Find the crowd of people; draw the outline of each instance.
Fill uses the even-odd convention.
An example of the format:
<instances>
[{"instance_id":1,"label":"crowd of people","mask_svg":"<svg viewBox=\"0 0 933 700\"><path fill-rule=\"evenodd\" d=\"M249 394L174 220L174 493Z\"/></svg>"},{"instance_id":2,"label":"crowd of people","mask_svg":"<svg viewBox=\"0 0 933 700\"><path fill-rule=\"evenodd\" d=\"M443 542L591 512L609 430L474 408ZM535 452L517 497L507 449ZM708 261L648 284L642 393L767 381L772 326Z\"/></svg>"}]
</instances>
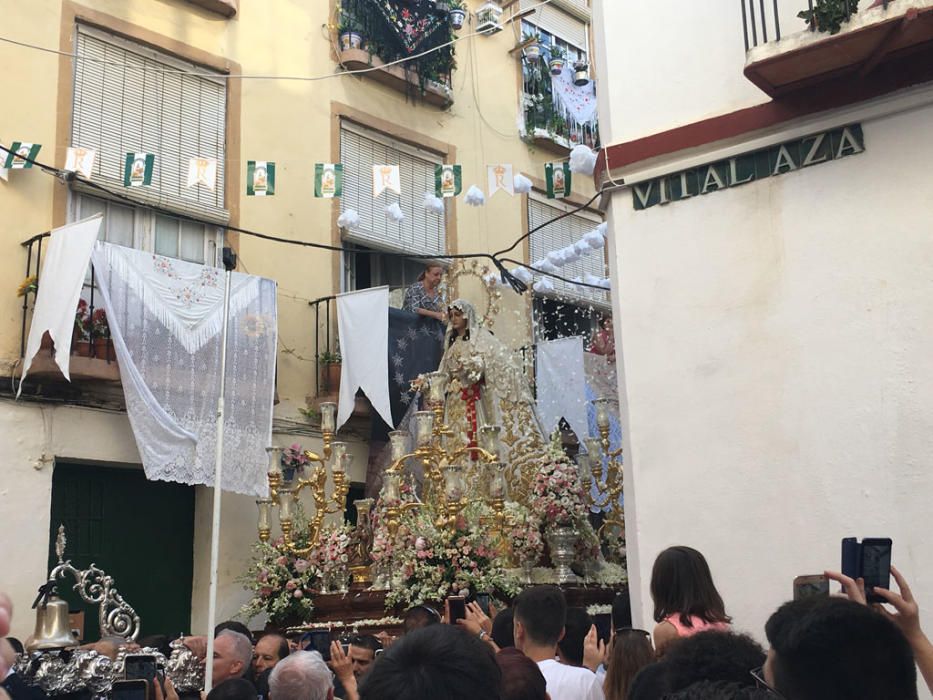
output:
<instances>
[{"instance_id":1,"label":"crowd of people","mask_svg":"<svg viewBox=\"0 0 933 700\"><path fill-rule=\"evenodd\" d=\"M620 592L613 601L609 639L601 639L593 620L584 609L568 607L561 588L546 585L527 588L505 610L485 612L475 601L467 604L465 617L447 625L447 616L424 604L407 610L400 638L361 636L331 642L325 654L305 648L306 636L293 641L275 633L253 639L249 629L237 622L222 623L215 631L212 665L213 685L205 700L463 700L746 700L782 698L789 700L908 700L918 697L917 667L933 692L933 647L921 628L918 606L903 575L892 566L891 572L898 590L868 590L887 604L868 605L864 583L831 571L825 575L841 584L841 596L811 596L785 603L771 615L765 627L767 651L750 636L736 632L704 556L693 548L678 546L663 551L655 560L650 589L654 606L652 630L633 628L629 596ZM0 639L1 700L42 700L41 690L27 685L11 671L16 645ZM148 700L179 700L171 682L154 683ZM0 593L0 635L7 635L13 605ZM189 636L182 641L203 658L206 654L206 638Z\"/></svg>"}]
</instances>

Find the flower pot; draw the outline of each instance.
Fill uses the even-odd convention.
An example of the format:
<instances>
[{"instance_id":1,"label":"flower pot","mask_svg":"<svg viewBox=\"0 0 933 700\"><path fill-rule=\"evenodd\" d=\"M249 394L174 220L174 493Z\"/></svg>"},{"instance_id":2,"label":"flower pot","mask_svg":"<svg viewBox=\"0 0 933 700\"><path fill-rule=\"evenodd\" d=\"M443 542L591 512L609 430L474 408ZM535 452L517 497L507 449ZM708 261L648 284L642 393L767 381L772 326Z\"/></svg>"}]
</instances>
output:
<instances>
[{"instance_id":1,"label":"flower pot","mask_svg":"<svg viewBox=\"0 0 933 700\"><path fill-rule=\"evenodd\" d=\"M84 339L74 341L73 345L72 354L82 357L91 357L91 341Z\"/></svg>"},{"instance_id":2,"label":"flower pot","mask_svg":"<svg viewBox=\"0 0 933 700\"><path fill-rule=\"evenodd\" d=\"M574 65L574 77L573 81L576 86L581 87L586 86L590 81L588 66L585 62L579 62Z\"/></svg>"},{"instance_id":3,"label":"flower pot","mask_svg":"<svg viewBox=\"0 0 933 700\"><path fill-rule=\"evenodd\" d=\"M540 44L536 43L531 43L524 47L524 55L529 61L536 62L539 60L541 52Z\"/></svg>"},{"instance_id":4,"label":"flower pot","mask_svg":"<svg viewBox=\"0 0 933 700\"><path fill-rule=\"evenodd\" d=\"M464 23L466 14L464 10L459 8L449 10L449 20L453 29L457 30L461 29Z\"/></svg>"},{"instance_id":5,"label":"flower pot","mask_svg":"<svg viewBox=\"0 0 933 700\"><path fill-rule=\"evenodd\" d=\"M323 393L328 394L339 393L341 369L341 363L329 363L322 366L321 371L321 388Z\"/></svg>"},{"instance_id":6,"label":"flower pot","mask_svg":"<svg viewBox=\"0 0 933 700\"><path fill-rule=\"evenodd\" d=\"M346 31L341 33L339 37L341 49L345 51L353 49L361 49L363 44L363 38L360 33L353 31Z\"/></svg>"},{"instance_id":7,"label":"flower pot","mask_svg":"<svg viewBox=\"0 0 933 700\"><path fill-rule=\"evenodd\" d=\"M552 75L557 76L561 75L565 65L565 59L561 58L552 58L549 62L550 72Z\"/></svg>"},{"instance_id":8,"label":"flower pot","mask_svg":"<svg viewBox=\"0 0 933 700\"><path fill-rule=\"evenodd\" d=\"M94 358L101 359L110 362L116 359L113 346L109 338L95 338L93 342L94 346Z\"/></svg>"},{"instance_id":9,"label":"flower pot","mask_svg":"<svg viewBox=\"0 0 933 700\"><path fill-rule=\"evenodd\" d=\"M579 535L573 527L568 525L556 525L548 529L547 536L551 560L556 570L557 581L560 585L577 582L577 576L572 572L571 565L575 558L575 545Z\"/></svg>"}]
</instances>

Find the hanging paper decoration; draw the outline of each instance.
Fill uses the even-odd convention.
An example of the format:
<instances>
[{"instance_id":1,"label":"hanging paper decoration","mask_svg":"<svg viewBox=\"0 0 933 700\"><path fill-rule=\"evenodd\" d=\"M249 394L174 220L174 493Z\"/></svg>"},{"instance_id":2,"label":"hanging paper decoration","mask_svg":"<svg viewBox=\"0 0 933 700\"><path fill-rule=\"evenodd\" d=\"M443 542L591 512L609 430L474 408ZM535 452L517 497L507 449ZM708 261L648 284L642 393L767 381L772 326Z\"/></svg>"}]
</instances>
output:
<instances>
[{"instance_id":1,"label":"hanging paper decoration","mask_svg":"<svg viewBox=\"0 0 933 700\"><path fill-rule=\"evenodd\" d=\"M517 279L526 284L530 283L533 279L533 275L531 271L524 267L517 267L510 270L510 273Z\"/></svg>"},{"instance_id":2,"label":"hanging paper decoration","mask_svg":"<svg viewBox=\"0 0 933 700\"><path fill-rule=\"evenodd\" d=\"M444 200L430 192L426 192L423 199L423 207L429 212L438 215L444 215L445 211L445 206L443 201Z\"/></svg>"},{"instance_id":3,"label":"hanging paper decoration","mask_svg":"<svg viewBox=\"0 0 933 700\"><path fill-rule=\"evenodd\" d=\"M15 141L11 145L9 150L6 155L4 167L10 169L26 169L32 167L32 163L36 158L41 148L41 144L30 143Z\"/></svg>"},{"instance_id":4,"label":"hanging paper decoration","mask_svg":"<svg viewBox=\"0 0 933 700\"><path fill-rule=\"evenodd\" d=\"M96 154L96 150L79 147L68 147L66 150L66 162L64 168L67 171L76 172L89 179L92 176L93 166Z\"/></svg>"},{"instance_id":5,"label":"hanging paper decoration","mask_svg":"<svg viewBox=\"0 0 933 700\"><path fill-rule=\"evenodd\" d=\"M485 194L475 185L471 185L464 199L465 203L471 206L479 207L485 205Z\"/></svg>"},{"instance_id":6,"label":"hanging paper decoration","mask_svg":"<svg viewBox=\"0 0 933 700\"><path fill-rule=\"evenodd\" d=\"M373 165L373 197L375 198L387 190L401 194L400 175L400 170L398 165Z\"/></svg>"},{"instance_id":7,"label":"hanging paper decoration","mask_svg":"<svg viewBox=\"0 0 933 700\"><path fill-rule=\"evenodd\" d=\"M462 189L462 169L461 165L441 164L435 167L435 192L438 197L448 198L453 197L461 193Z\"/></svg>"},{"instance_id":8,"label":"hanging paper decoration","mask_svg":"<svg viewBox=\"0 0 933 700\"><path fill-rule=\"evenodd\" d=\"M596 166L597 158L597 154L586 145L581 144L574 147L570 154L569 164L572 172L587 175L592 175Z\"/></svg>"},{"instance_id":9,"label":"hanging paper decoration","mask_svg":"<svg viewBox=\"0 0 933 700\"><path fill-rule=\"evenodd\" d=\"M129 187L134 187L147 186L151 185L155 154L147 153L126 153L124 175L124 186Z\"/></svg>"},{"instance_id":10,"label":"hanging paper decoration","mask_svg":"<svg viewBox=\"0 0 933 700\"><path fill-rule=\"evenodd\" d=\"M582 136L585 130L594 133L597 127L597 104L594 81L589 81L586 85L578 86L574 84L574 70L566 65L559 75L551 75L552 87L552 99L555 112L565 120L568 131L572 137Z\"/></svg>"},{"instance_id":11,"label":"hanging paper decoration","mask_svg":"<svg viewBox=\"0 0 933 700\"><path fill-rule=\"evenodd\" d=\"M275 162L265 161L254 161L250 160L247 164L247 196L273 196L275 193Z\"/></svg>"},{"instance_id":12,"label":"hanging paper decoration","mask_svg":"<svg viewBox=\"0 0 933 700\"><path fill-rule=\"evenodd\" d=\"M533 286L534 291L541 293L547 292L551 292L555 290L553 283L550 278L544 277L536 282Z\"/></svg>"},{"instance_id":13,"label":"hanging paper decoration","mask_svg":"<svg viewBox=\"0 0 933 700\"><path fill-rule=\"evenodd\" d=\"M497 192L501 190L506 192L510 195L514 195L515 189L513 175L513 169L511 164L498 164L487 166L487 171L488 185L487 189L490 199Z\"/></svg>"},{"instance_id":14,"label":"hanging paper decoration","mask_svg":"<svg viewBox=\"0 0 933 700\"><path fill-rule=\"evenodd\" d=\"M342 196L343 166L339 163L315 163L315 175L314 196L318 198L332 198Z\"/></svg>"},{"instance_id":15,"label":"hanging paper decoration","mask_svg":"<svg viewBox=\"0 0 933 700\"><path fill-rule=\"evenodd\" d=\"M199 157L189 159L187 182L187 187L190 188L198 185L202 185L213 191L216 185L217 169L217 160L214 158L206 158Z\"/></svg>"},{"instance_id":16,"label":"hanging paper decoration","mask_svg":"<svg viewBox=\"0 0 933 700\"><path fill-rule=\"evenodd\" d=\"M405 216L398 202L395 202L385 208L385 212L387 217L394 222L399 223L404 220Z\"/></svg>"},{"instance_id":17,"label":"hanging paper decoration","mask_svg":"<svg viewBox=\"0 0 933 700\"><path fill-rule=\"evenodd\" d=\"M337 221L338 227L348 229L360 226L361 218L358 212L352 209L347 209L339 216Z\"/></svg>"},{"instance_id":18,"label":"hanging paper decoration","mask_svg":"<svg viewBox=\"0 0 933 700\"><path fill-rule=\"evenodd\" d=\"M533 185L532 181L527 177L520 173L514 176L513 182L514 192L524 194L531 192Z\"/></svg>"},{"instance_id":19,"label":"hanging paper decoration","mask_svg":"<svg viewBox=\"0 0 933 700\"><path fill-rule=\"evenodd\" d=\"M553 162L545 164L545 175L547 190L547 197L552 199L566 197L571 194L571 171L568 163L564 162Z\"/></svg>"},{"instance_id":20,"label":"hanging paper decoration","mask_svg":"<svg viewBox=\"0 0 933 700\"><path fill-rule=\"evenodd\" d=\"M605 239L598 229L595 229L583 235L582 239L589 247L595 250L601 248L605 245Z\"/></svg>"}]
</instances>

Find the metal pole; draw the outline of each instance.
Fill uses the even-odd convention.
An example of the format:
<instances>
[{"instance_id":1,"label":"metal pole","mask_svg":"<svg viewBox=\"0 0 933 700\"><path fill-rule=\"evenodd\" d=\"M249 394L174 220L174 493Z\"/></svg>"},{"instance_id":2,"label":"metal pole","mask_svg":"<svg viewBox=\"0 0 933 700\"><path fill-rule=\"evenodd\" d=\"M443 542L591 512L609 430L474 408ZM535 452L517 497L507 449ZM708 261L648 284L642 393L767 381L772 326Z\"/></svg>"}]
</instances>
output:
<instances>
[{"instance_id":1,"label":"metal pole","mask_svg":"<svg viewBox=\"0 0 933 700\"><path fill-rule=\"evenodd\" d=\"M27 292L23 297L23 306L21 340L21 348L20 357L25 357L26 335L26 325L28 309L28 301L29 293ZM29 277L31 272L32 248L32 244L31 241L28 247L26 277ZM38 269L37 271L37 282L38 280Z\"/></svg>"},{"instance_id":2,"label":"metal pole","mask_svg":"<svg viewBox=\"0 0 933 700\"><path fill-rule=\"evenodd\" d=\"M779 13L777 0L773 0L773 5L775 24L776 38L780 42L781 36L779 18Z\"/></svg>"},{"instance_id":3,"label":"metal pole","mask_svg":"<svg viewBox=\"0 0 933 700\"><path fill-rule=\"evenodd\" d=\"M742 11L743 29L746 53L750 48L749 44L748 29L747 15L745 1L747 0L740 0L741 7Z\"/></svg>"},{"instance_id":4,"label":"metal pole","mask_svg":"<svg viewBox=\"0 0 933 700\"><path fill-rule=\"evenodd\" d=\"M755 12L754 4L754 0L749 0L749 8L753 38L753 42L754 46L758 46L757 30Z\"/></svg>"},{"instance_id":5,"label":"metal pole","mask_svg":"<svg viewBox=\"0 0 933 700\"><path fill-rule=\"evenodd\" d=\"M767 28L767 22L764 3L764 0L759 0L760 14L761 15L762 27L763 43L768 43Z\"/></svg>"},{"instance_id":6,"label":"metal pole","mask_svg":"<svg viewBox=\"0 0 933 700\"><path fill-rule=\"evenodd\" d=\"M213 503L213 517L211 535L211 552L207 644L204 692L210 692L213 680L212 664L214 645L214 630L216 623L216 610L219 558L219 542L221 510L223 453L224 404L228 322L232 272L228 269L225 274L224 310L221 345L220 391L217 406L216 442L215 447L215 465Z\"/></svg>"}]
</instances>

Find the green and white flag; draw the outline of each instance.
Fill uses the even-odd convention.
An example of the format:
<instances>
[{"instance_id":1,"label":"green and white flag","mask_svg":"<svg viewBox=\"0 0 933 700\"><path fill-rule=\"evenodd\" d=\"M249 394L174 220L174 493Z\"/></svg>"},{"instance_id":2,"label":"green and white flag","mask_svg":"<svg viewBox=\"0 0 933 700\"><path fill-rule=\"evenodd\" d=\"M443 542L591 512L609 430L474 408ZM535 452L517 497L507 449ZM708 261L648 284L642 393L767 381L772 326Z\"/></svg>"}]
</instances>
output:
<instances>
[{"instance_id":1,"label":"green and white flag","mask_svg":"<svg viewBox=\"0 0 933 700\"><path fill-rule=\"evenodd\" d=\"M446 198L453 197L460 194L462 190L462 169L461 165L442 164L435 167L435 182L436 196Z\"/></svg>"},{"instance_id":2,"label":"green and white flag","mask_svg":"<svg viewBox=\"0 0 933 700\"><path fill-rule=\"evenodd\" d=\"M124 186L129 187L134 187L147 186L151 186L155 154L147 153L126 153L124 177Z\"/></svg>"},{"instance_id":3,"label":"green and white flag","mask_svg":"<svg viewBox=\"0 0 933 700\"><path fill-rule=\"evenodd\" d=\"M11 144L4 162L4 167L10 169L24 169L32 167L32 163L27 161L35 160L41 148L41 144L28 143L16 141Z\"/></svg>"},{"instance_id":4,"label":"green and white flag","mask_svg":"<svg viewBox=\"0 0 933 700\"><path fill-rule=\"evenodd\" d=\"M324 163L315 163L315 175L314 196L318 198L329 198L340 197L342 194L342 185L343 175L342 164Z\"/></svg>"},{"instance_id":5,"label":"green and white flag","mask_svg":"<svg viewBox=\"0 0 933 700\"><path fill-rule=\"evenodd\" d=\"M571 170L568 162L552 162L545 165L545 169L547 193L547 198L561 198L570 196L571 192Z\"/></svg>"},{"instance_id":6,"label":"green and white flag","mask_svg":"<svg viewBox=\"0 0 933 700\"><path fill-rule=\"evenodd\" d=\"M254 161L250 160L247 165L247 196L273 196L275 193L275 163L270 161Z\"/></svg>"}]
</instances>

